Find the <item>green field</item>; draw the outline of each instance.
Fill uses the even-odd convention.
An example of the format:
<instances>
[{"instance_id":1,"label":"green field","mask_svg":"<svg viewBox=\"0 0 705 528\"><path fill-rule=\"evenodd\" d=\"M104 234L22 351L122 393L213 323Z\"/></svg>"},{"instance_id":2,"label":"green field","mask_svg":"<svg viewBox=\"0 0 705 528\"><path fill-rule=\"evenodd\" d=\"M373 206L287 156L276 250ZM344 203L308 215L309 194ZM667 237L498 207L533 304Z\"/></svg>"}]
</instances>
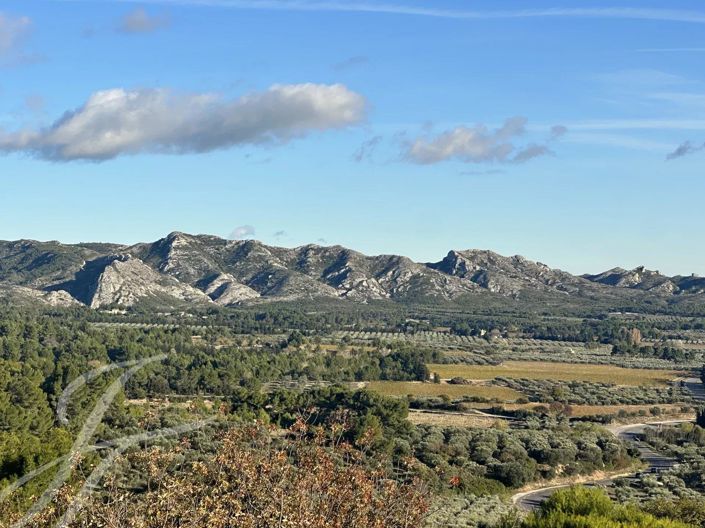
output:
<instances>
[{"instance_id":1,"label":"green field","mask_svg":"<svg viewBox=\"0 0 705 528\"><path fill-rule=\"evenodd\" d=\"M500 365L432 364L428 365L429 371L438 373L442 379L449 379L455 377L460 377L471 380L490 380L497 377L558 380L567 381L582 381L637 386L664 385L684 373L673 370L630 369L606 365L599 365L525 361L507 361Z\"/></svg>"}]
</instances>

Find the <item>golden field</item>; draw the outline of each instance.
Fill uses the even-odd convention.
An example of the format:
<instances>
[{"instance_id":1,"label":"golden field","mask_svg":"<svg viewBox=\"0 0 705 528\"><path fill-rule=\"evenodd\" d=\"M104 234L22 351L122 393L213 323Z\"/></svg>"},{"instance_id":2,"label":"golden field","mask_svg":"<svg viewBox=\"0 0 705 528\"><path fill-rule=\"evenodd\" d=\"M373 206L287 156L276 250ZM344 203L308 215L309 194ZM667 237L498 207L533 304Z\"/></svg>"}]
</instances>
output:
<instances>
[{"instance_id":1,"label":"golden field","mask_svg":"<svg viewBox=\"0 0 705 528\"><path fill-rule=\"evenodd\" d=\"M627 369L610 365L581 364L526 361L507 361L500 365L428 364L429 371L438 373L442 379L449 379L455 377L460 377L471 380L490 380L497 377L558 380L565 381L580 381L610 383L618 385L644 386L653 385L664 385L683 374L683 372L668 370Z\"/></svg>"}]
</instances>

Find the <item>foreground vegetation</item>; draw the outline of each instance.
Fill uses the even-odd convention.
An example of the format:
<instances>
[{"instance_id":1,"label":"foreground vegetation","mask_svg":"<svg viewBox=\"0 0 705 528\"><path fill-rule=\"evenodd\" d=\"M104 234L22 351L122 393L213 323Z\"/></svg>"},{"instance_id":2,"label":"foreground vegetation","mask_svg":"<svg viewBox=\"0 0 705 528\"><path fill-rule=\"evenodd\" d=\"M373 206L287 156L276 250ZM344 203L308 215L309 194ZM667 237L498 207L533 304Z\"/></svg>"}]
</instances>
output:
<instances>
[{"instance_id":1,"label":"foreground vegetation","mask_svg":"<svg viewBox=\"0 0 705 528\"><path fill-rule=\"evenodd\" d=\"M312 430L300 420L289 429L286 440L274 438L272 430L262 427L242 427L229 430L220 437L216 452L191 463L182 461L190 446L181 445L168 449L153 449L130 456L120 462L142 475L143 483L140 489L127 491L119 480L108 481L105 494L94 498L69 527L101 528L107 526L119 526L125 528L224 528L233 526L268 528L273 526L318 527L405 528L419 526L428 507L423 486L413 479L402 482L392 480L383 460L366 458L360 448L369 447L370 437L360 437L355 446L339 440L337 433L345 432L345 423L331 424L331 430ZM66 504L58 501L32 524L38 528L53 526L70 502L70 492L60 495Z\"/></svg>"},{"instance_id":2,"label":"foreground vegetation","mask_svg":"<svg viewBox=\"0 0 705 528\"><path fill-rule=\"evenodd\" d=\"M657 494L640 492L638 486L649 486L647 477L616 488L622 497L651 510L604 510L575 519L544 511L525 520L513 516L509 496L518 489L559 478L568 479L629 468L638 454L601 426L614 419L657 419L665 412L691 412L687 390L670 382L682 372L671 358L672 368L655 370L549 361L507 361L475 347L446 349L433 344L438 334L466 341L468 328L450 325L450 334L415 327L425 323L380 318L376 322L424 339L384 339L389 332L364 340L335 327L349 325L356 315L313 314L308 322L301 314L277 313L262 315L244 313L240 319L208 319L211 324L141 323L120 324L90 321L82 314L0 314L0 489L68 453L101 395L125 370L112 369L87 380L70 398L65 421L57 419L61 395L71 382L96 369L164 354L165 358L136 372L113 401L90 441L103 447L126 436L207 420L197 431L141 444L120 455L71 526L97 527L246 526L354 526L504 526L600 526L634 517L637 526L689 521L675 514L675 500L698 500L705 487L698 476L703 438L696 428L649 433L647 441L683 462L650 490L669 490L658 510L652 503ZM56 499L30 526L52 526L62 517L95 467L108 458L103 450L84 452ZM9 526L31 506L56 473L51 469L0 502L0 526ZM495 339L511 339L531 349L531 338L505 336L516 328L492 332L495 337L470 341L495 347ZM443 413L456 419L442 422L409 419L409 408ZM605 322L605 339L622 340L637 333L613 328ZM612 345L585 342L582 353L603 355ZM457 363L452 354L476 354L481 364ZM637 358L643 350L618 349L621 359ZM545 341L556 327L532 327ZM563 339L582 324L566 320Z\"/></svg>"},{"instance_id":3,"label":"foreground vegetation","mask_svg":"<svg viewBox=\"0 0 705 528\"><path fill-rule=\"evenodd\" d=\"M572 527L579 528L685 528L691 525L681 521L665 517L657 517L632 505L623 505L613 502L603 491L580 488L574 488L564 491L558 491L543 503L539 511L520 521L513 519L503 520L498 526L502 528L541 528Z\"/></svg>"}]
</instances>

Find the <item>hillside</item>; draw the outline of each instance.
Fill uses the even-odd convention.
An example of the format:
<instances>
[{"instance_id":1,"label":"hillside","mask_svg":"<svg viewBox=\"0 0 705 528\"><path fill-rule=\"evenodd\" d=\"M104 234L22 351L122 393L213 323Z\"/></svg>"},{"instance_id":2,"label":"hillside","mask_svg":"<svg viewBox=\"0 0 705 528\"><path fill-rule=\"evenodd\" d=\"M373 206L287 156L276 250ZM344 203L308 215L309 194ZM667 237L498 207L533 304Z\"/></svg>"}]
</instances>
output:
<instances>
[{"instance_id":1,"label":"hillside","mask_svg":"<svg viewBox=\"0 0 705 528\"><path fill-rule=\"evenodd\" d=\"M553 303L584 300L618 307L644 301L670 303L687 298L691 301L705 299L705 279L695 277L668 277L640 268L628 271L617 268L598 275L577 276L519 256L505 257L492 252L479 250L451 251L437 263L418 263L404 256L390 255L368 256L340 246L307 245L291 249L269 246L253 240L234 241L206 235L192 235L176 232L154 242L125 246L117 244L66 244L25 240L0 243L0 298L8 302L40 302L56 305L82 304L93 308L130 307L148 301L164 307L183 306L233 306L248 303L326 299L337 299L360 303L384 300L399 303L429 302L472 303L474 299L549 300Z\"/></svg>"},{"instance_id":2,"label":"hillside","mask_svg":"<svg viewBox=\"0 0 705 528\"><path fill-rule=\"evenodd\" d=\"M659 272L646 269L642 266L631 270L627 270L620 268L615 268L596 275L584 275L583 277L594 282L617 287L656 292L666 294L696 293L698 294L705 293L705 278L699 277L695 275L670 277L663 275Z\"/></svg>"}]
</instances>

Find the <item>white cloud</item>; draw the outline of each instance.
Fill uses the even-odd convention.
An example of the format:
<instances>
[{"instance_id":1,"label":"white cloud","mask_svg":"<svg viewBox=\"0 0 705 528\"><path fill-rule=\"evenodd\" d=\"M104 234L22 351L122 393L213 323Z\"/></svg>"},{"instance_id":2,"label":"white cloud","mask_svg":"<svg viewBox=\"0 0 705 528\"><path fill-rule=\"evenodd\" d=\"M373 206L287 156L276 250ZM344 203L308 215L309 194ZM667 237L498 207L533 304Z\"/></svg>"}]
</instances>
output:
<instances>
[{"instance_id":1,"label":"white cloud","mask_svg":"<svg viewBox=\"0 0 705 528\"><path fill-rule=\"evenodd\" d=\"M255 228L250 225L243 225L237 227L233 230L229 236L229 240L240 240L251 237L255 235Z\"/></svg>"},{"instance_id":2,"label":"white cloud","mask_svg":"<svg viewBox=\"0 0 705 528\"><path fill-rule=\"evenodd\" d=\"M485 125L477 125L472 128L461 126L441 133L435 136L427 136L415 139L406 145L404 156L407 160L420 164L431 164L451 160L456 160L468 163L496 162L503 163L521 163L551 153L546 145L531 144L523 146L516 145L514 141L525 134L526 130L527 119L519 116L508 119L499 129L491 130Z\"/></svg>"},{"instance_id":3,"label":"white cloud","mask_svg":"<svg viewBox=\"0 0 705 528\"><path fill-rule=\"evenodd\" d=\"M552 154L552 152L546 145L531 144L520 150L514 155L511 161L515 163L522 163L538 157L544 156Z\"/></svg>"},{"instance_id":4,"label":"white cloud","mask_svg":"<svg viewBox=\"0 0 705 528\"><path fill-rule=\"evenodd\" d=\"M28 34L32 25L31 19L25 16L19 17L13 17L0 12L0 60L7 60L18 59L17 54L21 54L19 50L21 43Z\"/></svg>"},{"instance_id":5,"label":"white cloud","mask_svg":"<svg viewBox=\"0 0 705 528\"><path fill-rule=\"evenodd\" d=\"M152 89L134 90L114 89L94 93L83 106L67 113L48 127L36 130L0 131L0 152L24 152L41 158L58 161L81 160L103 161L122 155L146 152L178 154L207 152L242 145L280 144L313 132L350 126L361 121L365 116L366 102L362 96L341 85L298 84L294 85L275 85L265 91L251 93L231 101L215 94L178 94L166 89Z\"/></svg>"},{"instance_id":6,"label":"white cloud","mask_svg":"<svg viewBox=\"0 0 705 528\"><path fill-rule=\"evenodd\" d=\"M120 22L118 30L123 33L148 33L168 26L170 21L168 17L161 15L150 15L144 8L137 8L124 16Z\"/></svg>"}]
</instances>

